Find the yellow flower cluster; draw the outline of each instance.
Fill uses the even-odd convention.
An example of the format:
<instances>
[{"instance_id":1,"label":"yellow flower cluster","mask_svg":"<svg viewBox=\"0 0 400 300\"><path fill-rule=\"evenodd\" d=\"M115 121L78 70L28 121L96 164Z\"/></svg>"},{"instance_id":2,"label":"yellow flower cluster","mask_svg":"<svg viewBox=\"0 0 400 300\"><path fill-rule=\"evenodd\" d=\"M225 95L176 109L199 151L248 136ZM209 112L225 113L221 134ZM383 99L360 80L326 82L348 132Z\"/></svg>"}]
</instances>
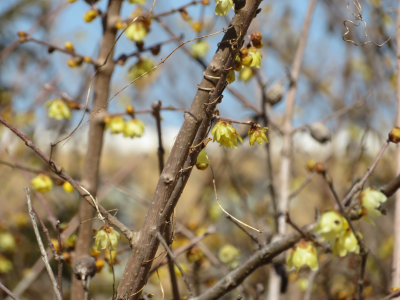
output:
<instances>
[{"instance_id":1,"label":"yellow flower cluster","mask_svg":"<svg viewBox=\"0 0 400 300\"><path fill-rule=\"evenodd\" d=\"M227 244L220 249L218 255L219 260L223 263L227 265L232 269L236 268L239 264L239 260L238 259L240 255L240 250L233 246L234 245Z\"/></svg>"},{"instance_id":2,"label":"yellow flower cluster","mask_svg":"<svg viewBox=\"0 0 400 300\"><path fill-rule=\"evenodd\" d=\"M129 77L132 81L136 79L140 76L152 69L154 67L154 63L153 60L147 57L139 59L130 69L129 68L128 75Z\"/></svg>"},{"instance_id":3,"label":"yellow flower cluster","mask_svg":"<svg viewBox=\"0 0 400 300\"><path fill-rule=\"evenodd\" d=\"M32 179L31 182L33 189L41 193L45 193L49 191L53 188L53 182L51 178L48 175L44 174L39 174L39 175Z\"/></svg>"},{"instance_id":4,"label":"yellow flower cluster","mask_svg":"<svg viewBox=\"0 0 400 300\"><path fill-rule=\"evenodd\" d=\"M58 120L66 119L70 119L71 115L71 114L70 110L68 106L63 100L59 99L49 100L45 105L45 107L48 108L48 117L57 119Z\"/></svg>"},{"instance_id":5,"label":"yellow flower cluster","mask_svg":"<svg viewBox=\"0 0 400 300\"><path fill-rule=\"evenodd\" d=\"M229 11L229 8L233 6L233 0L215 0L216 3L215 12L216 15L219 16L227 15Z\"/></svg>"},{"instance_id":6,"label":"yellow flower cluster","mask_svg":"<svg viewBox=\"0 0 400 300\"><path fill-rule=\"evenodd\" d=\"M349 252L359 253L359 247L358 242L356 237L352 231L346 219L338 212L334 210L331 210L326 212L322 215L320 220L316 227L314 233L321 235L321 240L329 242L332 247L333 253L335 256L338 255L342 257L346 255L348 251ZM361 237L360 233L356 233L360 236Z\"/></svg>"},{"instance_id":7,"label":"yellow flower cluster","mask_svg":"<svg viewBox=\"0 0 400 300\"><path fill-rule=\"evenodd\" d=\"M95 247L97 251L99 251L110 248L111 246L111 250L115 250L117 248L118 240L119 238L120 240L120 235L113 227L106 225L100 229L94 237L95 239Z\"/></svg>"},{"instance_id":8,"label":"yellow flower cluster","mask_svg":"<svg viewBox=\"0 0 400 300\"><path fill-rule=\"evenodd\" d=\"M124 137L128 137L132 138L136 137L140 137L143 135L144 131L145 125L141 120L133 118L129 121L125 122L124 118L120 116L116 116L111 118L107 117L106 117L104 121L106 123L105 130L110 129L111 134L116 134L123 133Z\"/></svg>"},{"instance_id":9,"label":"yellow flower cluster","mask_svg":"<svg viewBox=\"0 0 400 300\"><path fill-rule=\"evenodd\" d=\"M217 141L221 145L219 146L224 146L228 149L232 147L236 148L238 147L238 143L237 138L242 143L243 143L242 139L234 127L231 126L228 122L224 121L218 121L212 130L213 140L213 142Z\"/></svg>"},{"instance_id":10,"label":"yellow flower cluster","mask_svg":"<svg viewBox=\"0 0 400 300\"><path fill-rule=\"evenodd\" d=\"M248 134L250 135L249 140L250 145L253 146L256 141L259 145L262 145L264 140L267 144L268 142L268 140L266 134L265 136L265 132L269 129L266 127L261 127L257 124L256 126L253 126L249 129Z\"/></svg>"},{"instance_id":11,"label":"yellow flower cluster","mask_svg":"<svg viewBox=\"0 0 400 300\"><path fill-rule=\"evenodd\" d=\"M382 211L381 204L385 202L386 202L387 198L382 192L378 191L373 188L369 187L362 192L360 196L361 203L363 210L363 214L366 221L373 225L374 225L374 222L369 218L377 218L381 216L382 215Z\"/></svg>"},{"instance_id":12,"label":"yellow flower cluster","mask_svg":"<svg viewBox=\"0 0 400 300\"><path fill-rule=\"evenodd\" d=\"M308 266L311 270L315 271L319 269L318 262L317 251L314 246L310 243L302 240L294 246L291 250L286 260L286 262L289 268L295 267L297 273L302 266Z\"/></svg>"}]
</instances>

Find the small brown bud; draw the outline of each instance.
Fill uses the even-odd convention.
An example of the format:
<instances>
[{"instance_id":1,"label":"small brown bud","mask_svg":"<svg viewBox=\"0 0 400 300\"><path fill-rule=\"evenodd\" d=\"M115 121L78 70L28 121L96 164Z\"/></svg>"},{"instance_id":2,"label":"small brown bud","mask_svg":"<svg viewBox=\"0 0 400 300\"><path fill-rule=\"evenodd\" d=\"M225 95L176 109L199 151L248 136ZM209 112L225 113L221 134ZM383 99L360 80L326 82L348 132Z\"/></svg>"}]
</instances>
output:
<instances>
[{"instance_id":1,"label":"small brown bud","mask_svg":"<svg viewBox=\"0 0 400 300\"><path fill-rule=\"evenodd\" d=\"M53 53L55 50L55 48L50 46L49 48L48 46L48 50L47 50L49 54Z\"/></svg>"},{"instance_id":2,"label":"small brown bud","mask_svg":"<svg viewBox=\"0 0 400 300\"><path fill-rule=\"evenodd\" d=\"M253 46L258 49L262 48L263 46L263 42L261 41L257 42L253 41Z\"/></svg>"},{"instance_id":3,"label":"small brown bud","mask_svg":"<svg viewBox=\"0 0 400 300\"><path fill-rule=\"evenodd\" d=\"M115 25L115 28L119 30L122 29L124 29L126 27L126 23L120 20L121 21L117 21Z\"/></svg>"},{"instance_id":4,"label":"small brown bud","mask_svg":"<svg viewBox=\"0 0 400 300\"><path fill-rule=\"evenodd\" d=\"M19 37L19 42L22 43L26 42L27 40L27 38L25 37Z\"/></svg>"},{"instance_id":5,"label":"small brown bud","mask_svg":"<svg viewBox=\"0 0 400 300\"><path fill-rule=\"evenodd\" d=\"M240 71L242 70L242 66L241 62L240 62L236 60L234 62L233 69L236 71Z\"/></svg>"},{"instance_id":6,"label":"small brown bud","mask_svg":"<svg viewBox=\"0 0 400 300\"><path fill-rule=\"evenodd\" d=\"M81 57L76 57L75 60L75 62L77 66L81 66L83 62L83 58Z\"/></svg>"},{"instance_id":7,"label":"small brown bud","mask_svg":"<svg viewBox=\"0 0 400 300\"><path fill-rule=\"evenodd\" d=\"M392 129L389 134L389 141L396 144L400 142L400 128L398 127L396 127Z\"/></svg>"},{"instance_id":8,"label":"small brown bud","mask_svg":"<svg viewBox=\"0 0 400 300\"><path fill-rule=\"evenodd\" d=\"M60 179L56 179L55 182L56 185L61 186L62 186L65 181Z\"/></svg>"},{"instance_id":9,"label":"small brown bud","mask_svg":"<svg viewBox=\"0 0 400 300\"><path fill-rule=\"evenodd\" d=\"M143 49L144 45L144 42L142 41L138 41L140 42L136 42L136 46L139 50Z\"/></svg>"},{"instance_id":10,"label":"small brown bud","mask_svg":"<svg viewBox=\"0 0 400 300\"><path fill-rule=\"evenodd\" d=\"M254 32L252 33L250 38L253 42L254 44L254 42L259 43L262 41L262 35L261 33L257 31L258 32Z\"/></svg>"},{"instance_id":11,"label":"small brown bud","mask_svg":"<svg viewBox=\"0 0 400 300\"><path fill-rule=\"evenodd\" d=\"M191 19L187 12L188 11L184 8L185 9L181 9L180 12L182 18L186 21L190 21Z\"/></svg>"},{"instance_id":12,"label":"small brown bud","mask_svg":"<svg viewBox=\"0 0 400 300\"><path fill-rule=\"evenodd\" d=\"M325 165L323 163L319 162L320 163L316 163L315 168L316 168L316 172L322 174L324 174L326 172Z\"/></svg>"},{"instance_id":13,"label":"small brown bud","mask_svg":"<svg viewBox=\"0 0 400 300\"><path fill-rule=\"evenodd\" d=\"M152 55L156 56L157 55L159 54L161 49L161 45L156 45L152 47L151 50Z\"/></svg>"},{"instance_id":14,"label":"small brown bud","mask_svg":"<svg viewBox=\"0 0 400 300\"><path fill-rule=\"evenodd\" d=\"M125 107L127 114L132 115L134 114L134 107L132 105L128 105Z\"/></svg>"},{"instance_id":15,"label":"small brown bud","mask_svg":"<svg viewBox=\"0 0 400 300\"><path fill-rule=\"evenodd\" d=\"M124 54L123 54L118 58L116 63L121 66L124 65L128 57Z\"/></svg>"},{"instance_id":16,"label":"small brown bud","mask_svg":"<svg viewBox=\"0 0 400 300\"><path fill-rule=\"evenodd\" d=\"M202 4L205 5L209 5L210 1L209 3L209 0L202 0Z\"/></svg>"},{"instance_id":17,"label":"small brown bud","mask_svg":"<svg viewBox=\"0 0 400 300\"><path fill-rule=\"evenodd\" d=\"M103 122L107 124L108 123L111 121L111 117L110 116L106 116L105 118L104 116Z\"/></svg>"},{"instance_id":18,"label":"small brown bud","mask_svg":"<svg viewBox=\"0 0 400 300\"><path fill-rule=\"evenodd\" d=\"M79 104L73 101L69 101L67 104L70 109L79 109Z\"/></svg>"},{"instance_id":19,"label":"small brown bud","mask_svg":"<svg viewBox=\"0 0 400 300\"><path fill-rule=\"evenodd\" d=\"M27 37L27 35L28 35L25 31L21 30L17 32L18 37L21 37L19 38L23 37Z\"/></svg>"}]
</instances>

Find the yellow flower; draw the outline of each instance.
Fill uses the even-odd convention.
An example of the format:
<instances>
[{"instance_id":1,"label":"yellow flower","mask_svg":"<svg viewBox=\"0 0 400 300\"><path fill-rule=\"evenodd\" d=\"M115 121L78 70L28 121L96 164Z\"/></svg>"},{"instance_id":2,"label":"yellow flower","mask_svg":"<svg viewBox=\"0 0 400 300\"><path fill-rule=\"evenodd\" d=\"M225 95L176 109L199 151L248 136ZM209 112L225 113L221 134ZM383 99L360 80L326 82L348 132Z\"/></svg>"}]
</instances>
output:
<instances>
[{"instance_id":1,"label":"yellow flower","mask_svg":"<svg viewBox=\"0 0 400 300\"><path fill-rule=\"evenodd\" d=\"M112 250L110 256L110 252L107 247L105 250L104 248L104 254L105 260L106 260L108 264L110 264L114 265L118 263L118 259L117 261L116 256L117 252Z\"/></svg>"},{"instance_id":2,"label":"yellow flower","mask_svg":"<svg viewBox=\"0 0 400 300\"><path fill-rule=\"evenodd\" d=\"M303 240L298 243L292 248L289 255L286 260L286 262L290 270L294 266L297 273L302 266L309 266L311 270L315 271L318 270L318 264L317 251L313 245Z\"/></svg>"},{"instance_id":3,"label":"yellow flower","mask_svg":"<svg viewBox=\"0 0 400 300\"><path fill-rule=\"evenodd\" d=\"M233 0L215 0L216 3L215 14L219 16L226 15L228 14L229 8L233 6Z\"/></svg>"},{"instance_id":4,"label":"yellow flower","mask_svg":"<svg viewBox=\"0 0 400 300\"><path fill-rule=\"evenodd\" d=\"M237 267L239 263L238 259L240 255L240 250L233 246L233 245L228 244L224 246L219 250L218 257L222 263L228 265L232 268L236 268Z\"/></svg>"},{"instance_id":5,"label":"yellow flower","mask_svg":"<svg viewBox=\"0 0 400 300\"><path fill-rule=\"evenodd\" d=\"M145 124L140 120L138 119L131 119L130 121L126 122L124 127L123 132L124 137L128 137L132 138L136 137L140 137L143 135L144 131Z\"/></svg>"},{"instance_id":6,"label":"yellow flower","mask_svg":"<svg viewBox=\"0 0 400 300\"><path fill-rule=\"evenodd\" d=\"M120 234L112 227L105 225L100 229L94 237L95 239L95 247L97 251L99 251L110 247L111 245L111 250L115 250L117 248L118 240L119 238L120 240Z\"/></svg>"},{"instance_id":7,"label":"yellow flower","mask_svg":"<svg viewBox=\"0 0 400 300\"><path fill-rule=\"evenodd\" d=\"M360 248L356 237L350 227L346 219L342 217L343 225L343 230L339 237L336 240L336 242L332 249L333 250L333 254L334 256L339 255L340 257L344 257L347 253L348 252L353 252L357 254L359 254L359 252ZM362 237L361 233L357 232L358 235L361 239Z\"/></svg>"},{"instance_id":8,"label":"yellow flower","mask_svg":"<svg viewBox=\"0 0 400 300\"><path fill-rule=\"evenodd\" d=\"M260 68L260 64L261 60L262 57L260 53L255 47L250 47L248 51L249 55L251 55L252 59L252 61L250 65L250 67L253 67Z\"/></svg>"},{"instance_id":9,"label":"yellow flower","mask_svg":"<svg viewBox=\"0 0 400 300\"><path fill-rule=\"evenodd\" d=\"M204 253L203 252L197 245L193 246L187 251L186 256L189 263L191 263L199 261L204 257Z\"/></svg>"},{"instance_id":10,"label":"yellow flower","mask_svg":"<svg viewBox=\"0 0 400 300\"><path fill-rule=\"evenodd\" d=\"M85 21L85 22L89 23L93 21L98 15L98 12L94 10L90 10L86 12L85 13L83 17Z\"/></svg>"},{"instance_id":11,"label":"yellow flower","mask_svg":"<svg viewBox=\"0 0 400 300\"><path fill-rule=\"evenodd\" d=\"M145 0L130 0L128 1L132 4L143 4L147 1Z\"/></svg>"},{"instance_id":12,"label":"yellow flower","mask_svg":"<svg viewBox=\"0 0 400 300\"><path fill-rule=\"evenodd\" d=\"M232 147L237 148L238 144L237 139L239 139L241 143L243 143L242 139L236 130L236 129L231 126L228 122L224 121L219 121L214 127L212 130L213 138L213 142L217 141L221 145L219 146L224 146L228 149Z\"/></svg>"},{"instance_id":13,"label":"yellow flower","mask_svg":"<svg viewBox=\"0 0 400 300\"><path fill-rule=\"evenodd\" d=\"M321 235L321 239L324 241L327 241L334 245L335 241L344 230L343 228L344 224L343 225L344 220L340 213L334 210L330 210L323 214L314 231L317 234Z\"/></svg>"},{"instance_id":14,"label":"yellow flower","mask_svg":"<svg viewBox=\"0 0 400 300\"><path fill-rule=\"evenodd\" d=\"M49 100L45 105L45 107L48 108L48 117L57 119L58 120L66 119L70 119L71 115L71 114L70 110L68 106L63 100L59 99Z\"/></svg>"},{"instance_id":15,"label":"yellow flower","mask_svg":"<svg viewBox=\"0 0 400 300\"><path fill-rule=\"evenodd\" d=\"M33 189L41 193L43 193L47 192L51 190L53 186L53 182L51 178L48 175L44 174L39 174L39 175L32 179L31 182Z\"/></svg>"},{"instance_id":16,"label":"yellow flower","mask_svg":"<svg viewBox=\"0 0 400 300\"><path fill-rule=\"evenodd\" d=\"M195 58L201 58L205 56L209 49L209 45L207 41L204 40L200 40L195 43L192 44L192 56Z\"/></svg>"},{"instance_id":17,"label":"yellow flower","mask_svg":"<svg viewBox=\"0 0 400 300\"><path fill-rule=\"evenodd\" d=\"M76 234L72 234L72 235L65 239L65 244L68 248L72 248L72 250L75 246L77 240L77 236Z\"/></svg>"},{"instance_id":18,"label":"yellow flower","mask_svg":"<svg viewBox=\"0 0 400 300\"><path fill-rule=\"evenodd\" d=\"M122 116L112 117L111 119L106 125L106 131L109 127L110 128L111 134L115 134L122 133L124 129L125 125L125 121Z\"/></svg>"},{"instance_id":19,"label":"yellow flower","mask_svg":"<svg viewBox=\"0 0 400 300\"><path fill-rule=\"evenodd\" d=\"M147 33L146 27L144 26L142 22L135 22L128 27L125 32L126 37L131 40L137 42L143 41L146 37Z\"/></svg>"},{"instance_id":20,"label":"yellow flower","mask_svg":"<svg viewBox=\"0 0 400 300\"><path fill-rule=\"evenodd\" d=\"M4 257L0 255L0 273L6 273L10 272L13 268L13 265L11 261Z\"/></svg>"},{"instance_id":21,"label":"yellow flower","mask_svg":"<svg viewBox=\"0 0 400 300\"><path fill-rule=\"evenodd\" d=\"M256 141L260 145L262 145L263 141L264 140L267 144L268 142L268 140L265 134L265 132L269 129L266 127L261 127L258 125L254 126L253 126L249 129L248 134L250 135L249 140L250 145L253 146Z\"/></svg>"},{"instance_id":22,"label":"yellow flower","mask_svg":"<svg viewBox=\"0 0 400 300\"><path fill-rule=\"evenodd\" d=\"M229 71L227 78L227 80L230 84L234 82L235 80L235 72L233 69Z\"/></svg>"},{"instance_id":23,"label":"yellow flower","mask_svg":"<svg viewBox=\"0 0 400 300\"><path fill-rule=\"evenodd\" d=\"M398 127L396 127L392 129L389 134L389 140L394 143L396 143L396 144L400 142L400 128Z\"/></svg>"},{"instance_id":24,"label":"yellow flower","mask_svg":"<svg viewBox=\"0 0 400 300\"><path fill-rule=\"evenodd\" d=\"M66 42L65 42L64 46L65 50L70 51L74 51L74 46L72 42L68 41Z\"/></svg>"},{"instance_id":25,"label":"yellow flower","mask_svg":"<svg viewBox=\"0 0 400 300\"><path fill-rule=\"evenodd\" d=\"M67 193L72 193L74 191L74 187L67 181L65 181L62 186L63 186L64 191Z\"/></svg>"},{"instance_id":26,"label":"yellow flower","mask_svg":"<svg viewBox=\"0 0 400 300\"><path fill-rule=\"evenodd\" d=\"M103 258L99 258L101 259L96 260L95 264L96 264L97 271L96 271L97 273L101 272L101 271L105 264L105 262Z\"/></svg>"},{"instance_id":27,"label":"yellow flower","mask_svg":"<svg viewBox=\"0 0 400 300\"><path fill-rule=\"evenodd\" d=\"M250 80L252 78L253 74L254 74L252 69L248 67L244 68L243 68L239 75L239 80L246 82Z\"/></svg>"},{"instance_id":28,"label":"yellow flower","mask_svg":"<svg viewBox=\"0 0 400 300\"><path fill-rule=\"evenodd\" d=\"M153 60L147 57L143 58L142 58L136 62L136 64L131 67L128 72L128 74L131 80L135 80L136 79L140 76L152 69L154 66Z\"/></svg>"},{"instance_id":29,"label":"yellow flower","mask_svg":"<svg viewBox=\"0 0 400 300\"><path fill-rule=\"evenodd\" d=\"M374 223L370 218L370 217L375 218L379 217L382 215L381 208L381 204L385 202L386 202L387 198L383 193L374 189L368 188L361 193L360 197L362 206L364 210L364 216L367 222L374 224Z\"/></svg>"},{"instance_id":30,"label":"yellow flower","mask_svg":"<svg viewBox=\"0 0 400 300\"><path fill-rule=\"evenodd\" d=\"M191 26L194 31L198 33L202 30L203 23L200 21L197 21L193 22Z\"/></svg>"},{"instance_id":31,"label":"yellow flower","mask_svg":"<svg viewBox=\"0 0 400 300\"><path fill-rule=\"evenodd\" d=\"M210 162L207 156L207 151L206 153L205 148L203 148L200 152L197 158L196 166L198 170L203 170L207 169L207 168L210 163Z\"/></svg>"},{"instance_id":32,"label":"yellow flower","mask_svg":"<svg viewBox=\"0 0 400 300\"><path fill-rule=\"evenodd\" d=\"M3 252L14 252L14 251L16 248L16 243L14 238L13 235L7 232L3 233L0 233L0 251Z\"/></svg>"}]
</instances>

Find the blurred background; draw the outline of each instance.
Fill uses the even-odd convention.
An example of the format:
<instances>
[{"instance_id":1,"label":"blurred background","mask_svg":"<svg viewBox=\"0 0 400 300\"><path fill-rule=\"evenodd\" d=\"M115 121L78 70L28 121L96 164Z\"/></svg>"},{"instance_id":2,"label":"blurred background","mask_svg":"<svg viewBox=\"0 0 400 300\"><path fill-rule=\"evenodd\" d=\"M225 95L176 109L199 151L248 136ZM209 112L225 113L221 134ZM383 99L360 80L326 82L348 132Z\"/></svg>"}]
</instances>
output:
<instances>
[{"instance_id":1,"label":"blurred background","mask_svg":"<svg viewBox=\"0 0 400 300\"><path fill-rule=\"evenodd\" d=\"M342 0L320 0L314 13L299 80L293 123L302 128L294 134L291 192L308 183L300 192L292 195L290 202L291 217L299 226L315 221L315 207L322 211L333 207L334 199L323 178L306 169L311 160L324 162L334 182L340 197L344 196L354 182L362 176L374 159L394 124L396 111L396 59L395 38L390 39L381 49L371 44L361 47L342 41L344 19L354 19L347 9L347 2ZM68 65L69 55L56 50L50 54L47 47L32 41L20 44L16 33L22 29L36 39L63 48L66 41L73 43L76 52L84 56L97 57L102 31L100 17L89 23L82 17L91 7L83 0L70 3L65 0L18 0L0 2L0 115L26 135L46 153L50 154L50 144L68 135L78 124L84 110L73 110L70 120L49 118L45 104L64 93L84 106L94 68L89 62L72 68ZM20 299L52 299L51 285L47 274L35 267L40 254L27 211L24 189L38 173L52 173L44 163L4 126L0 127L0 281L19 295ZM263 43L261 69L236 72L236 81L230 85L218 107L221 116L241 120L259 120L255 110L262 111L262 85L266 85L267 95L274 85L283 87L279 99L266 105L271 122L279 127L282 123L289 73L309 1L265 0L249 31L261 31ZM215 201L210 168L203 171L194 170L176 209L176 238L172 246L175 251L215 226L215 232L204 238L201 244L177 257L193 282L198 293L204 292L227 272L248 258L257 247L243 232L227 219ZM270 190L271 179L267 171L267 153L271 155L274 185L278 187L282 138L281 134L273 125L268 132L269 153L264 145L249 146L247 134L248 127L235 125L244 140L238 149L226 149L212 143L207 145L207 153L214 170L218 197L222 206L237 218L264 231L259 237L261 241L269 241L274 228ZM146 124L144 136L132 139L106 131L101 162L99 200L106 209L115 210L118 218L134 231L139 231L158 180L157 148L158 138L154 119L150 112L135 115ZM149 109L152 103L160 99L163 105L188 110L204 71L202 63L208 64L217 48L223 33L206 38L208 50L195 54L192 42L180 49L154 71L129 86L109 103L109 113L124 113L126 105L132 105L137 111ZM152 21L144 42L144 48L164 41L158 53L143 52L117 64L112 79L110 98L143 72L138 63L149 58L152 66L157 64L182 42L227 28L234 13L232 8L227 16L219 17L214 14L214 0L208 5L187 5L190 0L158 1L154 6L154 14L168 12L175 8L186 8ZM390 286L393 240L393 216L394 204L391 198L386 204L387 215L377 220L375 228L363 221L356 222L371 252L367 263L365 299L376 299L388 293ZM354 299L358 274L354 267L360 261L355 254L341 259L320 253L320 271L314 282L312 299ZM68 258L73 253L79 200L78 192L66 193L55 179L55 187L46 194L33 193L33 203L54 239L56 234L49 222L44 203L65 228L63 254ZM387 0L361 1L368 37L362 27L349 26L352 32L346 37L359 43L371 40L379 44L384 43L396 30L397 2ZM79 181L87 146L87 124L62 147L58 146L52 158L73 177ZM249 276L243 285L226 296L230 300L240 293L247 299L267 299L268 265ZM93 253L99 263L98 273L91 281L90 296L96 299L110 299L113 279L109 264L103 253ZM161 111L163 140L166 157L183 121L183 111ZM378 187L386 183L395 176L395 150L392 145L385 153L367 184ZM158 278L154 271L142 295L155 294L154 298L161 299L161 283L167 300L172 297L167 266L160 266ZM302 299L308 283L309 269L302 269L300 273L290 272L287 299ZM117 286L129 255L128 242L123 236L119 244L114 268ZM136 52L141 46L122 35L116 45L114 59ZM123 1L121 18L125 19L139 11L146 12L151 8L151 0L139 5ZM311 136L308 124L323 120L331 138L327 142ZM72 271L67 259L63 274L64 294L68 297ZM177 270L182 297L188 294ZM103 225L99 220L89 220L95 231ZM108 1L103 0L94 3L104 12ZM255 109L244 104L243 97L248 100ZM201 21L201 30L195 25ZM6 296L0 292L0 300Z\"/></svg>"}]
</instances>

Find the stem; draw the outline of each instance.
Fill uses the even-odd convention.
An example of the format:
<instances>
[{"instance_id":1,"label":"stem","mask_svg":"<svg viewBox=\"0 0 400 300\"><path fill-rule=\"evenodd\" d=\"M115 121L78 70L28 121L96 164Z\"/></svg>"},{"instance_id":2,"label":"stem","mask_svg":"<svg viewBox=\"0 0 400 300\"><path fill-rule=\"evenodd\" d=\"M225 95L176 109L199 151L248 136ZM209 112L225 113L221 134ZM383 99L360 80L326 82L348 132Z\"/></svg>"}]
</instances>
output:
<instances>
[{"instance_id":1,"label":"stem","mask_svg":"<svg viewBox=\"0 0 400 300\"><path fill-rule=\"evenodd\" d=\"M82 176L82 185L90 192L93 197L96 197L99 180L99 172L105 125L103 121L106 114L106 108L104 110L92 117L90 123L88 142L88 146L84 163L84 170ZM108 56L113 57L114 50L113 46L117 35L117 30L115 27L115 20L119 17L122 1L113 1L109 0L106 15L103 19L103 35L98 57L99 62L105 61ZM79 216L81 224L79 230L76 244L74 261L72 263L73 266L77 260L88 255L93 241L92 222L83 222L93 218L94 212L91 205L82 200L79 209ZM92 109L94 111L101 109L108 101L111 77L113 73L115 65L113 59L108 59L104 66L101 67L101 72L98 73L93 86L94 95ZM72 274L71 300L83 300L85 292L80 281L76 279Z\"/></svg>"},{"instance_id":2,"label":"stem","mask_svg":"<svg viewBox=\"0 0 400 300\"><path fill-rule=\"evenodd\" d=\"M291 83L287 95L285 113L283 128L283 137L280 170L280 185L279 194L280 198L279 205L279 212L283 212L288 211L288 207L290 194L290 186L292 158L292 134L293 126L292 121L297 89L297 85L305 49L310 29L313 14L316 6L317 0L310 0L299 41L292 65L291 72ZM269 300L278 300L280 296L280 278L271 267L269 290ZM283 235L286 233L286 223L284 213L278 216L278 234Z\"/></svg>"},{"instance_id":3,"label":"stem","mask_svg":"<svg viewBox=\"0 0 400 300\"><path fill-rule=\"evenodd\" d=\"M21 300L16 296L0 282L0 288L13 299L16 300Z\"/></svg>"},{"instance_id":4,"label":"stem","mask_svg":"<svg viewBox=\"0 0 400 300\"><path fill-rule=\"evenodd\" d=\"M41 255L44 262L51 281L53 286L54 291L58 300L62 300L63 299L56 281L48 259L47 254L43 245L42 239L41 239L38 227L35 220L35 215L38 216L33 212L30 196L30 192L28 188L25 188L24 190L26 194L29 213L32 223L38 244L40 249Z\"/></svg>"},{"instance_id":5,"label":"stem","mask_svg":"<svg viewBox=\"0 0 400 300\"><path fill-rule=\"evenodd\" d=\"M151 105L153 111L153 115L156 120L157 131L158 137L158 150L157 152L158 156L159 172L161 174L164 167L164 154L165 152L162 143L161 119L160 111L162 104L161 100L156 102ZM167 258L168 268L169 271L174 300L180 300L180 296L178 284L175 272L174 263L171 256L168 254ZM171 223L166 225L165 235L164 233L165 239L168 243L167 247L169 248L170 242L171 236L170 238L171 232Z\"/></svg>"}]
</instances>

